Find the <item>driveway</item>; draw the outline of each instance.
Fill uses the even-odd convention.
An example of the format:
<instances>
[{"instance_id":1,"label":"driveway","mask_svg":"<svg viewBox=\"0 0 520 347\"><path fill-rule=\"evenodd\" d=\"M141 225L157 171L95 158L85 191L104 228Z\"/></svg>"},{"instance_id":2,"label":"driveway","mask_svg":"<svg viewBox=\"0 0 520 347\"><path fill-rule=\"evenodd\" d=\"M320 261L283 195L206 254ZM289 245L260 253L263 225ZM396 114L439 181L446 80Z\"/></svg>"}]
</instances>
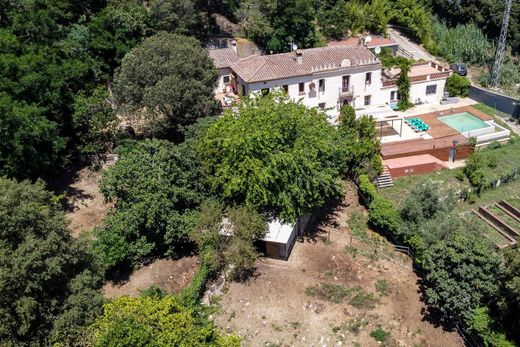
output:
<instances>
[{"instance_id":1,"label":"driveway","mask_svg":"<svg viewBox=\"0 0 520 347\"><path fill-rule=\"evenodd\" d=\"M435 58L422 47L408 38L404 35L404 31L394 26L390 25L387 30L389 37L397 43L399 47L411 53L416 61L422 59L425 60L434 60Z\"/></svg>"}]
</instances>

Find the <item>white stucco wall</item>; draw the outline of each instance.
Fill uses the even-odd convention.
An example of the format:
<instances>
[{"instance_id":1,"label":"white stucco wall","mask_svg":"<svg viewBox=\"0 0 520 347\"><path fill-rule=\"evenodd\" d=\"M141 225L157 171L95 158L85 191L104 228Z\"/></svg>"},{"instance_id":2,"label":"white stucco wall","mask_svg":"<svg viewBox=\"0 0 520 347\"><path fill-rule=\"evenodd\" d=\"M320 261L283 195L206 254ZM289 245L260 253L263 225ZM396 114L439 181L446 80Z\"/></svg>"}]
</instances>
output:
<instances>
[{"instance_id":1,"label":"white stucco wall","mask_svg":"<svg viewBox=\"0 0 520 347\"><path fill-rule=\"evenodd\" d=\"M216 88L215 91L216 94L220 93L224 93L225 91L224 76L230 76L232 72L233 71L229 68L220 68L222 69L218 69L218 83Z\"/></svg>"},{"instance_id":2,"label":"white stucco wall","mask_svg":"<svg viewBox=\"0 0 520 347\"><path fill-rule=\"evenodd\" d=\"M436 80L429 80L417 82L411 84L410 93L410 102L415 103L416 100L419 99L424 103L433 103L431 104L439 103L444 94L446 79L438 79ZM395 102L396 100L392 101L390 100L391 96L391 91L397 92L398 90L397 86L381 89L380 93L385 103ZM436 92L435 94L426 95L426 87L430 85L437 85Z\"/></svg>"},{"instance_id":3,"label":"white stucco wall","mask_svg":"<svg viewBox=\"0 0 520 347\"><path fill-rule=\"evenodd\" d=\"M309 107L319 107L320 104L324 103L326 108L331 108L327 113L333 117L338 114L340 103L339 96L342 85L343 76L350 75L350 85L352 86L354 96L351 101L351 105L356 108L364 107L364 98L367 94L371 96L371 105L375 105L384 104L386 101L381 93L381 67L378 63L373 65L357 68L352 68L339 71L318 72L311 75L278 80L246 84L238 77L238 82L244 85L245 94L259 92L263 89L283 88L281 87L287 84L289 96L294 100L302 100L303 104ZM319 91L319 79L325 79L325 92ZM372 72L371 84L365 84L366 72ZM305 92L301 94L299 92L299 83L305 83ZM310 91L311 82L315 84L314 93Z\"/></svg>"}]
</instances>

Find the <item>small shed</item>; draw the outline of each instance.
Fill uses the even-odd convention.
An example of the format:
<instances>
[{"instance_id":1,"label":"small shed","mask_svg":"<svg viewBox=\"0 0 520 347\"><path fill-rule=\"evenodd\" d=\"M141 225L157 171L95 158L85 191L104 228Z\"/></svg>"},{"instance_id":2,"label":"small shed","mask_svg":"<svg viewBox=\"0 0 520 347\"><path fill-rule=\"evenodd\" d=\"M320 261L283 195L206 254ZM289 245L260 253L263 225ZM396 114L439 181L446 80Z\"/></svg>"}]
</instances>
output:
<instances>
[{"instance_id":1,"label":"small shed","mask_svg":"<svg viewBox=\"0 0 520 347\"><path fill-rule=\"evenodd\" d=\"M265 256L271 258L287 260L289 256L297 236L299 232L298 227L298 223L290 223L292 224L283 223L278 220L274 220L268 224L268 230L265 236L261 241L263 245Z\"/></svg>"}]
</instances>

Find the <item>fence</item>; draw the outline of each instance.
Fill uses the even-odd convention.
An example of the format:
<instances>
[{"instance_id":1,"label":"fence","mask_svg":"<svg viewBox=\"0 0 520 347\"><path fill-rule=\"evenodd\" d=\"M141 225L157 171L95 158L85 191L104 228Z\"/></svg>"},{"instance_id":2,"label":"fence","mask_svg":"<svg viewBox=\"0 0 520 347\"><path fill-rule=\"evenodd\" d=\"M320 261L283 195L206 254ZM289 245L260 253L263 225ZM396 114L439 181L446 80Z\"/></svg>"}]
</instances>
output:
<instances>
[{"instance_id":1,"label":"fence","mask_svg":"<svg viewBox=\"0 0 520 347\"><path fill-rule=\"evenodd\" d=\"M355 240L359 241L363 244L368 246L373 254L395 263L400 267L407 270L415 271L414 262L414 255L409 247L393 244L388 245L388 243L386 248L385 243L381 242L377 242L371 239L359 236L350 235L349 247L352 247L352 241ZM412 259L412 263L407 263L396 260L393 256L395 252L397 252L405 254Z\"/></svg>"},{"instance_id":2,"label":"fence","mask_svg":"<svg viewBox=\"0 0 520 347\"><path fill-rule=\"evenodd\" d=\"M471 86L469 92L469 98L484 104L493 108L499 111L512 115L513 117L520 118L520 100L484 89L476 86Z\"/></svg>"}]
</instances>

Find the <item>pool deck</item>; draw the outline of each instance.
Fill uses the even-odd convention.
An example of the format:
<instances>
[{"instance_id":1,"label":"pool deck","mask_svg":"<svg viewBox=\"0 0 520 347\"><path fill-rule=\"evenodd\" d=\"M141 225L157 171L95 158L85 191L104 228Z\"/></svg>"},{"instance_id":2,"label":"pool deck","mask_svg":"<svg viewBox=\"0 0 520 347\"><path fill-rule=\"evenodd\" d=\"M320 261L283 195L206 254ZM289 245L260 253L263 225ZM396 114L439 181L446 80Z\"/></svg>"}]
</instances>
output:
<instances>
[{"instance_id":1,"label":"pool deck","mask_svg":"<svg viewBox=\"0 0 520 347\"><path fill-rule=\"evenodd\" d=\"M459 146L467 145L468 139L455 130L439 120L438 117L446 116L466 112L468 112L485 121L494 119L486 114L470 106L462 106L445 110L410 116L405 118L413 117L419 118L431 128L427 132L430 138L428 139L421 138L396 141L382 144L381 154L384 159L397 158L411 155L426 154L431 154L444 161L446 160L449 152L449 148L452 147L454 142ZM467 147L458 151L464 156L469 153Z\"/></svg>"},{"instance_id":2,"label":"pool deck","mask_svg":"<svg viewBox=\"0 0 520 347\"><path fill-rule=\"evenodd\" d=\"M465 106L448 110L433 112L416 116L413 118L419 118L426 124L431 128L426 132L435 139L448 137L460 135L459 132L449 126L438 119L438 117L447 116L460 113L467 112L471 113L478 118L484 121L492 120L493 118L486 114L470 106Z\"/></svg>"}]
</instances>

